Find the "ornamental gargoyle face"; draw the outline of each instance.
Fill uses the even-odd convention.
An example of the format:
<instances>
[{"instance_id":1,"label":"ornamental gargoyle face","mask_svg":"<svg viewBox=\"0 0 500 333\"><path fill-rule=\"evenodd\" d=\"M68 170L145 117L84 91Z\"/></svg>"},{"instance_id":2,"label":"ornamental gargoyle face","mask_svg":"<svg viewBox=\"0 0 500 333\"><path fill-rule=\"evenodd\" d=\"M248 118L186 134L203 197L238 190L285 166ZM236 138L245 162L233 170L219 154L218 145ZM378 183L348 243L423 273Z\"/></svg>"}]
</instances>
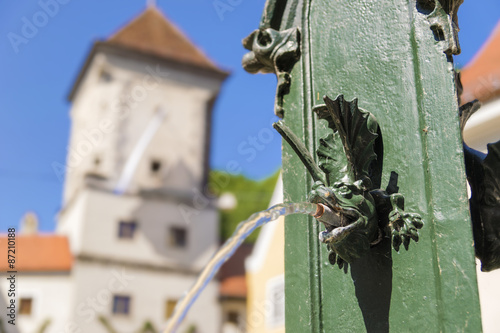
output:
<instances>
[{"instance_id":1,"label":"ornamental gargoyle face","mask_svg":"<svg viewBox=\"0 0 500 333\"><path fill-rule=\"evenodd\" d=\"M369 250L372 243L377 240L379 235L378 220L374 201L372 197L359 183L337 182L329 187L324 186L321 182L317 182L313 187L309 195L309 201L315 203L321 203L332 209L336 214L328 220L320 219L319 221L324 224L326 230L319 234L320 241L327 244L328 248L341 258L347 262L352 262L356 259L364 255ZM337 260L331 254L329 260L334 264Z\"/></svg>"},{"instance_id":2,"label":"ornamental gargoyle face","mask_svg":"<svg viewBox=\"0 0 500 333\"><path fill-rule=\"evenodd\" d=\"M348 103L341 94L334 100L324 97L325 104L314 109L320 119L325 119L333 132L321 139L317 151L318 165L304 145L281 120L273 126L291 146L309 171L315 182L309 195L309 200L314 203L321 203L329 208L328 217L319 216L318 221L324 224L325 228L319 235L320 241L326 244L329 251L329 259L333 266L336 262L341 268L345 262L350 263L364 255L383 238L386 227L392 231L387 236L392 238L394 248L398 251L401 244L407 249L411 240L418 241L418 231L423 225L420 214L404 212L404 197L398 193L388 193L379 189L374 189L372 185L381 172L382 156L377 156L376 151L382 151L381 147L374 147L382 144L378 124L373 115L357 107L357 100Z\"/></svg>"}]
</instances>

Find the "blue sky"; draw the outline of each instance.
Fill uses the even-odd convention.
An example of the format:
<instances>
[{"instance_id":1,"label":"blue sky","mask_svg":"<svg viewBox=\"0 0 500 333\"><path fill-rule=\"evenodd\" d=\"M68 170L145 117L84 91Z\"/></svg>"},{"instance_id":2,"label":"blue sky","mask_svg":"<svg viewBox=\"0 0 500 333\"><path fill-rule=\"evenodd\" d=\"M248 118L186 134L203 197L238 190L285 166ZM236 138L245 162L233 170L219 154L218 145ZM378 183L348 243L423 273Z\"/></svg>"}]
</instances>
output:
<instances>
[{"instance_id":1,"label":"blue sky","mask_svg":"<svg viewBox=\"0 0 500 333\"><path fill-rule=\"evenodd\" d=\"M39 215L41 231L54 230L57 211L61 208L62 184L51 168L53 162L65 163L69 131L69 105L67 98L70 88L94 41L108 37L145 8L145 0L114 1L82 0L59 0L63 5L48 7L53 14L23 42L14 47L8 37L11 32L22 36L23 19L32 21L44 4L56 0L25 0L21 1L1 1L0 7L0 232L11 226L17 226L25 211L34 211ZM240 41L257 27L265 0L219 0L232 5L232 10L221 15L217 13L213 0L158 0L158 7L220 66L232 72L221 93L214 115L211 166L223 170L228 161L236 159L245 175L257 179L270 175L280 167L280 139L276 133L270 143L260 146L255 155L241 154L237 147L257 136L263 129L267 129L275 118L272 112L276 80L273 75L250 75L241 70L240 61L245 52ZM464 66L484 42L500 17L500 2L496 0L466 0L459 13L462 54L455 59L458 66Z\"/></svg>"}]
</instances>

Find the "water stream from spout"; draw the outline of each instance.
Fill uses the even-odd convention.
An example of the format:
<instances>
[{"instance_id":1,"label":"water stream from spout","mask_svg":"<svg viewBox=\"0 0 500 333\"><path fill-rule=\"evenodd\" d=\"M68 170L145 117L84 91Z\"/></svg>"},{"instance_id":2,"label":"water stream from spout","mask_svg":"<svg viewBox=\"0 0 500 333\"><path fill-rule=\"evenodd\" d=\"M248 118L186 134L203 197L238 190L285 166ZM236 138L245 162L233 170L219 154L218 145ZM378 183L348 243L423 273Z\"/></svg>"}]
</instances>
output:
<instances>
[{"instance_id":1,"label":"water stream from spout","mask_svg":"<svg viewBox=\"0 0 500 333\"><path fill-rule=\"evenodd\" d=\"M229 238L215 254L202 271L194 285L190 289L178 303L172 316L167 323L164 333L174 333L181 323L192 305L204 289L213 278L223 264L233 255L236 250L251 233L257 228L271 221L278 219L279 217L294 214L302 214L314 216L318 214L318 205L311 203L282 203L274 206L266 210L251 215L250 218L240 223L237 227L231 238Z\"/></svg>"}]
</instances>

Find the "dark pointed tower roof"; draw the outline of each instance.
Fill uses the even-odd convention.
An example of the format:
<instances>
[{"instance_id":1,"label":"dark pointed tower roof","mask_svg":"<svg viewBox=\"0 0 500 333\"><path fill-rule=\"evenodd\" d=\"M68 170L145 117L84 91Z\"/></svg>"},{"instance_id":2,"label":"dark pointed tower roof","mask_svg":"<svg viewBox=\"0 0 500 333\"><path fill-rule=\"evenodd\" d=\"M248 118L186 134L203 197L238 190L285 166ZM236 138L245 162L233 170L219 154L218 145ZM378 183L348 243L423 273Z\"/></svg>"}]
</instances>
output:
<instances>
[{"instance_id":1,"label":"dark pointed tower roof","mask_svg":"<svg viewBox=\"0 0 500 333\"><path fill-rule=\"evenodd\" d=\"M96 53L102 51L129 57L174 65L177 69L189 71L201 75L206 75L223 80L230 74L221 69L212 61L172 23L154 6L148 6L144 11L105 41L99 41L95 42L89 55L76 80L68 97L70 101L74 98L81 82Z\"/></svg>"},{"instance_id":2,"label":"dark pointed tower roof","mask_svg":"<svg viewBox=\"0 0 500 333\"><path fill-rule=\"evenodd\" d=\"M462 83L464 89L461 101L466 102L478 99L482 102L486 102L500 95L500 20L488 39L475 56L465 67L461 72Z\"/></svg>"},{"instance_id":3,"label":"dark pointed tower roof","mask_svg":"<svg viewBox=\"0 0 500 333\"><path fill-rule=\"evenodd\" d=\"M167 20L165 16L154 6L149 6L147 9L125 26L107 40L108 43L123 46L138 51L203 67L211 69L218 69L216 65L200 50L173 24Z\"/></svg>"}]
</instances>

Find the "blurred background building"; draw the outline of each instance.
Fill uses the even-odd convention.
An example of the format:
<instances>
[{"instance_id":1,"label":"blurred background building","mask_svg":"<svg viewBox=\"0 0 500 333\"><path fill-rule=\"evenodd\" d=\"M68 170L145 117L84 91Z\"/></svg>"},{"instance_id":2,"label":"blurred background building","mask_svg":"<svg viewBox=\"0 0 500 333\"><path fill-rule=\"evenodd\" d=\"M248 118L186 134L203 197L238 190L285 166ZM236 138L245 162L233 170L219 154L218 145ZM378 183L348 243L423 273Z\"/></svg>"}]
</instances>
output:
<instances>
[{"instance_id":1,"label":"blurred background building","mask_svg":"<svg viewBox=\"0 0 500 333\"><path fill-rule=\"evenodd\" d=\"M284 217L280 217L277 221L267 224L263 226L255 245L251 255L246 260L245 264L247 275L248 292L247 301L247 332L252 333L262 332L263 333L285 333L285 325L284 316L285 312L284 283L284 252L285 248L284 235ZM282 182L280 177L275 188L271 202L271 206L283 202L283 189Z\"/></svg>"},{"instance_id":2,"label":"blurred background building","mask_svg":"<svg viewBox=\"0 0 500 333\"><path fill-rule=\"evenodd\" d=\"M464 130L464 140L471 147L486 153L488 143L500 141L500 20L485 43L474 57L461 71L463 90L461 100L463 104L477 99L481 102L482 106L469 120ZM498 316L500 309L500 270L485 273L480 271L480 262L477 261L477 271L483 327L485 333L498 332L500 327L500 316Z\"/></svg>"},{"instance_id":3,"label":"blurred background building","mask_svg":"<svg viewBox=\"0 0 500 333\"><path fill-rule=\"evenodd\" d=\"M468 145L476 149L486 152L486 144L500 140L500 20L494 29L488 39L471 61L461 70L461 79L463 86L463 93L461 97L462 102L466 103L471 101L477 99L482 103L481 108L472 116L468 122L464 132L464 139Z\"/></svg>"},{"instance_id":4,"label":"blurred background building","mask_svg":"<svg viewBox=\"0 0 500 333\"><path fill-rule=\"evenodd\" d=\"M194 282L200 270L219 246L219 223L216 201L205 196L209 172L208 164L212 106L228 73L221 70L194 45L152 5L108 39L94 44L70 93L72 126L65 175L63 207L58 216L56 234L37 234L36 217L29 215L24 220L25 227L18 238L17 270L23 275L18 287L19 315L17 325L3 325L7 331L32 332L159 332L178 301ZM180 332L220 332L224 318L236 323L245 317L244 271L227 267L221 284L216 280L209 284L180 328ZM225 278L237 280L236 288L227 282Z\"/></svg>"}]
</instances>

